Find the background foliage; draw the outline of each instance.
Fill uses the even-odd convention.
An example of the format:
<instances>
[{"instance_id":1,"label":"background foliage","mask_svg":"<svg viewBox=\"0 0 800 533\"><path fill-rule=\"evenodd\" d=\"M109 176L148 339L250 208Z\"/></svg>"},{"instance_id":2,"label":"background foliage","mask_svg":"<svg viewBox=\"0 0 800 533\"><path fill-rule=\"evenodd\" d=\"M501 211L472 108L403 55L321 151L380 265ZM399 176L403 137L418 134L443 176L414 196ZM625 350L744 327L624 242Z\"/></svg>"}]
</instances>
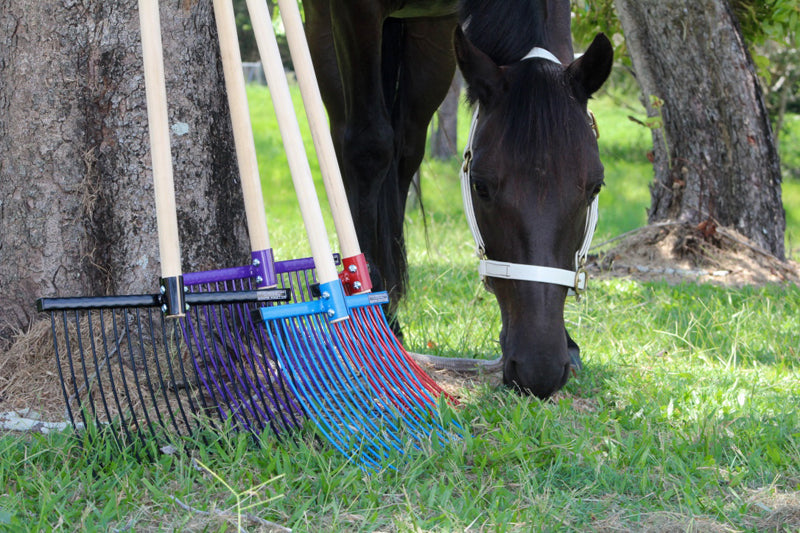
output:
<instances>
[{"instance_id":1,"label":"background foliage","mask_svg":"<svg viewBox=\"0 0 800 533\"><path fill-rule=\"evenodd\" d=\"M758 70L766 103L777 137L783 136L786 111L800 112L800 65L797 60L800 55L798 36L800 36L800 4L795 0L733 0L732 6L738 18L744 37L750 46L751 53ZM634 77L627 82L627 89L636 91L635 74L631 71L631 61L628 55L621 26L617 18L613 0L572 0L573 10L573 33L580 48L584 47L598 31L613 37L617 59ZM800 176L796 168L791 168L785 175Z\"/></svg>"}]
</instances>

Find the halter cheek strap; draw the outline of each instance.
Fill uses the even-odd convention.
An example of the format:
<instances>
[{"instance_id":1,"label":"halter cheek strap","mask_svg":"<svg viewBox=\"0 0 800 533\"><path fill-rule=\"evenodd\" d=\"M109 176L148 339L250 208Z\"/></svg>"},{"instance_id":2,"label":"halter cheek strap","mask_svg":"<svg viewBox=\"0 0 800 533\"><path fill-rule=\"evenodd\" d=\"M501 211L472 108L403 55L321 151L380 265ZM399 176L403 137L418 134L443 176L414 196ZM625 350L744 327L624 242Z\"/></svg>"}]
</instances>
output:
<instances>
[{"instance_id":1,"label":"halter cheek strap","mask_svg":"<svg viewBox=\"0 0 800 533\"><path fill-rule=\"evenodd\" d=\"M485 244L476 220L472 199L470 179L472 156L472 145L479 118L479 109L476 105L464 154L464 162L460 173L462 194L465 214L476 245L476 254L480 258L479 272L483 280L488 277L547 283L569 287L569 293L578 296L587 288L587 275L584 267L598 219L598 198L594 199L587 212L584 239L582 244L575 254L575 270L569 270L542 266L503 262L487 259L485 253ZM553 54L542 48L536 47L521 60L539 58L562 64ZM591 115L593 129L597 135L596 123Z\"/></svg>"}]
</instances>

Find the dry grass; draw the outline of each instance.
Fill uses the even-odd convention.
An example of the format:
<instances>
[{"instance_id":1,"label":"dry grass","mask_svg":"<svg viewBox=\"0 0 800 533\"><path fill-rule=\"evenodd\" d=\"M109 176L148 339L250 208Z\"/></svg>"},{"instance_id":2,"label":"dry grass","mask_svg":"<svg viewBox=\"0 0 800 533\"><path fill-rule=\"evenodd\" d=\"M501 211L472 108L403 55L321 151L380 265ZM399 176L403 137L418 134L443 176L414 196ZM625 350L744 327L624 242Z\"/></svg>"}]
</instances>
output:
<instances>
[{"instance_id":1,"label":"dry grass","mask_svg":"<svg viewBox=\"0 0 800 533\"><path fill-rule=\"evenodd\" d=\"M673 283L688 281L726 286L762 285L769 283L787 283L800 284L800 265L793 261L781 261L758 247L733 229L716 227L710 224L696 227L677 223L668 223L641 228L613 242L613 247L600 252L589 265L592 274L607 277L629 277L641 281L667 281Z\"/></svg>"},{"instance_id":2,"label":"dry grass","mask_svg":"<svg viewBox=\"0 0 800 533\"><path fill-rule=\"evenodd\" d=\"M34 323L25 331L19 331L13 338L10 348L0 359L0 411L33 409L49 420L62 421L64 416L64 399L57 373L50 322L46 319Z\"/></svg>"},{"instance_id":3,"label":"dry grass","mask_svg":"<svg viewBox=\"0 0 800 533\"><path fill-rule=\"evenodd\" d=\"M628 533L632 532L647 533L736 533L737 530L711 519L670 512L657 512L636 516L635 523L621 511L607 518L599 520L594 524L592 530L596 533Z\"/></svg>"},{"instance_id":4,"label":"dry grass","mask_svg":"<svg viewBox=\"0 0 800 533\"><path fill-rule=\"evenodd\" d=\"M755 513L766 513L762 517L753 521L753 525L758 531L771 532L795 532L800 531L800 492L783 492L770 487L753 491L748 500Z\"/></svg>"}]
</instances>

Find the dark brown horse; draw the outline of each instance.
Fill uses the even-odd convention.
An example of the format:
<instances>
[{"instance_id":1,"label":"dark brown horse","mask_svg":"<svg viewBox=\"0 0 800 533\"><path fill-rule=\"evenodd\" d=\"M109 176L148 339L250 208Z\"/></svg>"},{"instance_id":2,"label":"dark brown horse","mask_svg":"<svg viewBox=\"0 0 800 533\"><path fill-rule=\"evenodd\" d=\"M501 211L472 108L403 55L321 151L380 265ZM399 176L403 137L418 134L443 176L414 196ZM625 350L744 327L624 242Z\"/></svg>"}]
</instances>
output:
<instances>
[{"instance_id":1,"label":"dark brown horse","mask_svg":"<svg viewBox=\"0 0 800 533\"><path fill-rule=\"evenodd\" d=\"M304 0L306 29L361 245L370 263L374 285L390 292L392 315L407 278L402 218L411 181L424 156L427 126L445 96L457 63L468 85L469 100L481 110L471 141L468 181L478 231L483 236L486 259L574 272L574 258L586 234L587 212L603 181L603 171L587 110L587 99L603 84L610 71L613 51L607 39L600 35L581 59L573 61L569 0ZM490 271L486 282L500 304L503 326L501 334L505 384L544 398L565 385L571 367L563 316L567 287L550 282L509 279ZM547 51L522 60L534 47Z\"/></svg>"}]
</instances>

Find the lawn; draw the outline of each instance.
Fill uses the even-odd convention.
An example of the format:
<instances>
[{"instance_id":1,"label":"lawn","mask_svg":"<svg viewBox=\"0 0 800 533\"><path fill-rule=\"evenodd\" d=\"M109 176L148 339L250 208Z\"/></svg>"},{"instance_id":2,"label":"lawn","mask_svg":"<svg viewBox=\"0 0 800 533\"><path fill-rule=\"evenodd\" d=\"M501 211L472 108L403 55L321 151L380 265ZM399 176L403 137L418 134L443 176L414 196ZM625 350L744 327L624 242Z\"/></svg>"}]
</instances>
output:
<instances>
[{"instance_id":1,"label":"lawn","mask_svg":"<svg viewBox=\"0 0 800 533\"><path fill-rule=\"evenodd\" d=\"M204 446L186 445L151 461L138 460L131 450L118 450L110 438L85 447L69 433L0 435L0 530L206 531L282 531L548 531L797 531L800 527L800 290L795 286L728 288L689 284L677 285L613 279L593 282L587 297L567 304L566 319L582 348L585 368L554 401L542 402L483 384L467 389L461 407L444 410L466 429L464 438L441 449L413 451L394 470L366 473L309 433L287 443L265 434L256 446L244 435L224 435ZM424 161L422 172L427 226L418 210L410 212L407 224L411 285L400 314L409 348L444 355L496 356L500 321L494 300L479 284L470 236L461 211L456 173L458 162ZM646 156L650 136L608 97L592 103L601 126L601 150L607 173L597 239L609 237L645 224L651 171ZM249 88L272 239L278 259L308 254L283 155L263 88ZM800 182L787 180L784 187L789 242L796 252L800 238Z\"/></svg>"}]
</instances>

